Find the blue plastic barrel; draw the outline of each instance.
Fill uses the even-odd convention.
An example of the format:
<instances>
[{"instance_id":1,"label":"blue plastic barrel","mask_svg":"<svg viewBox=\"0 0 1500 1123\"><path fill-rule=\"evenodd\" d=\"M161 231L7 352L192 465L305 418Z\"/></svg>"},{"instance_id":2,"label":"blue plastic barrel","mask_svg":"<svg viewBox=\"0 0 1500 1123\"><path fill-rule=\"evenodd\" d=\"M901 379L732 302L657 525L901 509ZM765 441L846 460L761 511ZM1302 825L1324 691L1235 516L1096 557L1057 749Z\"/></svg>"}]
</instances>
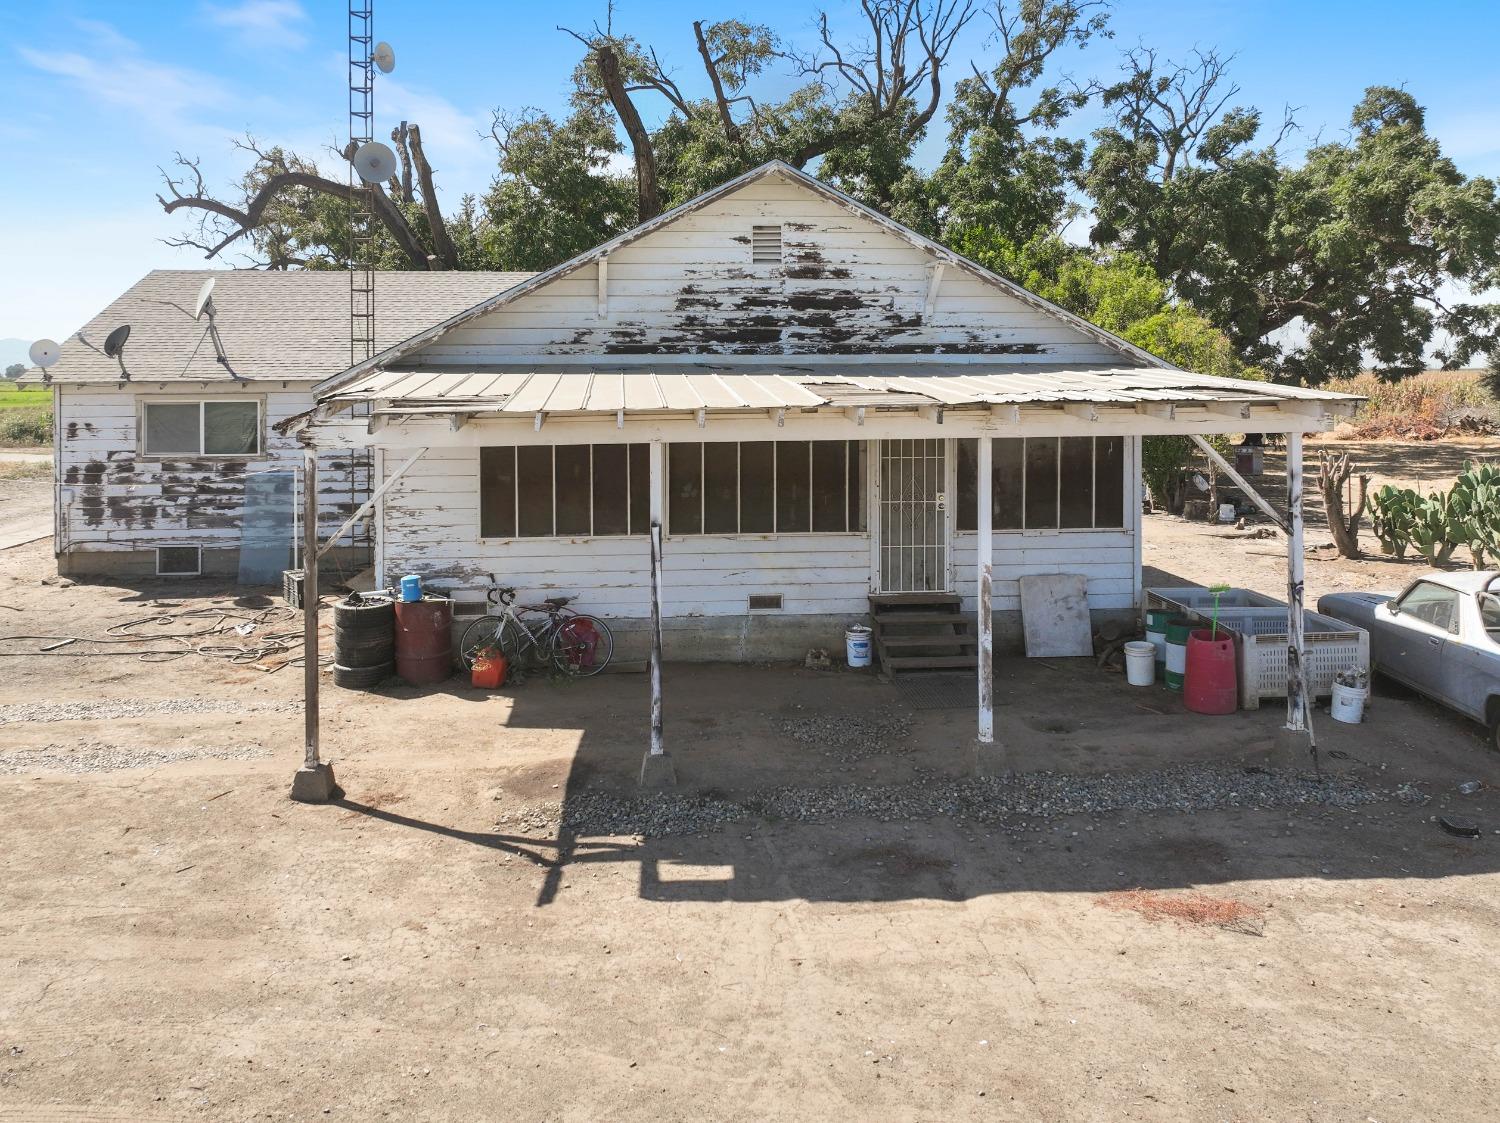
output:
<instances>
[{"instance_id":1,"label":"blue plastic barrel","mask_svg":"<svg viewBox=\"0 0 1500 1123\"><path fill-rule=\"evenodd\" d=\"M419 575L412 574L402 577L400 584L400 601L405 602L419 602L423 597L421 579Z\"/></svg>"}]
</instances>

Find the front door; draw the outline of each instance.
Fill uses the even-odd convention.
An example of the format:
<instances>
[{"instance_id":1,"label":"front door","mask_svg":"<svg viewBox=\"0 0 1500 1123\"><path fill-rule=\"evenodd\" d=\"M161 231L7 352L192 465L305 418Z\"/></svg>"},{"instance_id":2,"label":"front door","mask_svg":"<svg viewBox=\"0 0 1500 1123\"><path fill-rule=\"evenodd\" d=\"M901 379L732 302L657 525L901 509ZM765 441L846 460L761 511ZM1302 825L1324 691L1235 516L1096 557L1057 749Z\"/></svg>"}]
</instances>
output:
<instances>
[{"instance_id":1,"label":"front door","mask_svg":"<svg viewBox=\"0 0 1500 1123\"><path fill-rule=\"evenodd\" d=\"M949 585L946 441L942 439L918 440L887 440L880 442L878 487L879 503L879 570L882 593L944 591Z\"/></svg>"}]
</instances>

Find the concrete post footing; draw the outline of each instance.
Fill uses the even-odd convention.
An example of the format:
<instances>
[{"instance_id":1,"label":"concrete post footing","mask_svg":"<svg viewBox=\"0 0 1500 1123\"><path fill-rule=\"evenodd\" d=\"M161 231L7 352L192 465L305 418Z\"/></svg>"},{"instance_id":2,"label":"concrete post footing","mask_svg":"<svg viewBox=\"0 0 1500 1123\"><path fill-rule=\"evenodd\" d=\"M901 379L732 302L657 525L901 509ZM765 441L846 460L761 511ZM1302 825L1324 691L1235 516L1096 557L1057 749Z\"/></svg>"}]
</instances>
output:
<instances>
[{"instance_id":1,"label":"concrete post footing","mask_svg":"<svg viewBox=\"0 0 1500 1123\"><path fill-rule=\"evenodd\" d=\"M664 789L676 786L675 769L669 753L652 754L648 751L644 754L640 776L640 786L649 789Z\"/></svg>"},{"instance_id":2,"label":"concrete post footing","mask_svg":"<svg viewBox=\"0 0 1500 1123\"><path fill-rule=\"evenodd\" d=\"M972 742L974 773L980 776L997 776L1013 770L1006 759L1004 748L998 741L983 742L976 739Z\"/></svg>"},{"instance_id":3,"label":"concrete post footing","mask_svg":"<svg viewBox=\"0 0 1500 1123\"><path fill-rule=\"evenodd\" d=\"M337 786L331 764L321 763L315 766L299 768L294 776L291 792L291 798L296 801L310 803L326 803L342 795L341 789Z\"/></svg>"}]
</instances>

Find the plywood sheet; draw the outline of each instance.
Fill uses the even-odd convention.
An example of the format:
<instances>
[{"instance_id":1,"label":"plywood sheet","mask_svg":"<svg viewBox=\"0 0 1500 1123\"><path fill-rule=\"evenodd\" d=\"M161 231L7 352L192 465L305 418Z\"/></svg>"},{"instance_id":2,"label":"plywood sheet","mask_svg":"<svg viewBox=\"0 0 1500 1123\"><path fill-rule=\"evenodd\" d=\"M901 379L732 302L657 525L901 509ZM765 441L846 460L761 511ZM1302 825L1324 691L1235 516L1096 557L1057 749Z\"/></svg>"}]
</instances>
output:
<instances>
[{"instance_id":1,"label":"plywood sheet","mask_svg":"<svg viewBox=\"0 0 1500 1123\"><path fill-rule=\"evenodd\" d=\"M1031 657L1079 657L1092 655L1092 633L1087 601L1087 584L1085 576L1080 574L1023 575L1019 581L1026 656Z\"/></svg>"}]
</instances>

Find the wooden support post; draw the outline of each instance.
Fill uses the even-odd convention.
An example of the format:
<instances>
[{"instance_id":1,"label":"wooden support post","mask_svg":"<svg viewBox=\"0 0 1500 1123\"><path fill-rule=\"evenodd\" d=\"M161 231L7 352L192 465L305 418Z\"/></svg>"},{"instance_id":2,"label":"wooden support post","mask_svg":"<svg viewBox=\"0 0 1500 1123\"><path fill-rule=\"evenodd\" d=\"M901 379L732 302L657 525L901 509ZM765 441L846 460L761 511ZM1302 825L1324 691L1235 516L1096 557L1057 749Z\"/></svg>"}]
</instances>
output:
<instances>
[{"instance_id":1,"label":"wooden support post","mask_svg":"<svg viewBox=\"0 0 1500 1123\"><path fill-rule=\"evenodd\" d=\"M665 787L675 785L675 771L664 745L662 683L663 638L662 633L662 567L664 471L664 443L657 439L651 442L649 449L651 624L649 673L651 694L650 709L650 736L648 748L643 760L640 782L644 787Z\"/></svg>"},{"instance_id":2,"label":"wooden support post","mask_svg":"<svg viewBox=\"0 0 1500 1123\"><path fill-rule=\"evenodd\" d=\"M1300 432L1287 433L1286 457L1288 524L1287 599L1289 610L1288 645L1287 731L1305 735L1315 752L1312 735L1305 663L1304 600L1303 439Z\"/></svg>"},{"instance_id":3,"label":"wooden support post","mask_svg":"<svg viewBox=\"0 0 1500 1123\"><path fill-rule=\"evenodd\" d=\"M994 692L992 587L993 583L992 476L992 436L982 436L977 439L977 560L978 578L977 601L978 699L978 741L982 746L994 743L993 696Z\"/></svg>"},{"instance_id":4,"label":"wooden support post","mask_svg":"<svg viewBox=\"0 0 1500 1123\"><path fill-rule=\"evenodd\" d=\"M294 800L316 803L328 802L338 794L331 766L321 762L319 752L319 689L318 568L320 554L318 544L318 468L316 451L310 448L304 451L302 528L304 661L304 763L294 775L291 796Z\"/></svg>"}]
</instances>

